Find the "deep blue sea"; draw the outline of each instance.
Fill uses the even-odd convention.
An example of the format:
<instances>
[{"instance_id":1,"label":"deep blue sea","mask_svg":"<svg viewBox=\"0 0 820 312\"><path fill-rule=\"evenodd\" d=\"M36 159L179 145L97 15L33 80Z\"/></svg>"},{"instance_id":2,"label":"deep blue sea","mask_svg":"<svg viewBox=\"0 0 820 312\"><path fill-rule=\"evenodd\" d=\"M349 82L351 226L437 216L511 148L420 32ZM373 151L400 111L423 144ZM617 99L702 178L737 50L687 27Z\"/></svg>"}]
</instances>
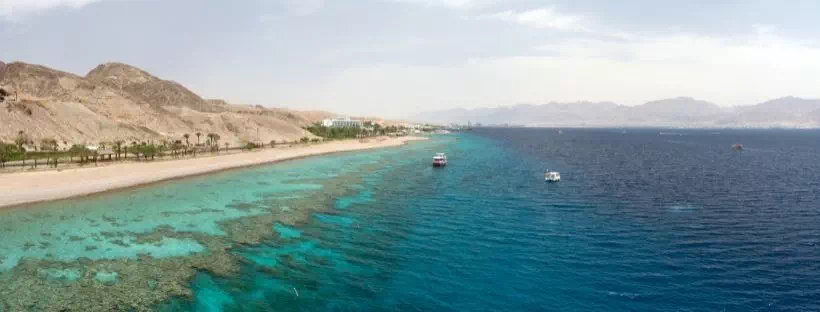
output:
<instances>
[{"instance_id":1,"label":"deep blue sea","mask_svg":"<svg viewBox=\"0 0 820 312\"><path fill-rule=\"evenodd\" d=\"M400 148L318 157L186 180L130 191L125 196L133 198L175 187L180 195L187 186L209 187L206 197L219 198L221 206L287 194L281 185L307 185L320 179L342 179L324 207L314 207L307 221L292 226L276 223L276 235L259 244L240 244L230 250L243 261L237 275L221 276L200 270L189 284L194 296L175 298L155 308L160 311L820 311L820 131L754 130L489 129L481 128L471 132L439 137ZM446 168L431 168L430 159L435 152L447 152L450 162ZM562 172L562 183L544 183L543 172L547 169ZM199 194L188 199L177 196L173 208L197 197L205 205L218 205ZM111 194L104 202L128 200ZM734 143L743 143L743 152L732 151ZM207 227L200 231L218 235L219 230ZM283 176L291 179L281 183L268 181ZM253 180L253 186L229 187ZM71 205L90 205L81 199Z\"/></svg>"},{"instance_id":2,"label":"deep blue sea","mask_svg":"<svg viewBox=\"0 0 820 312\"><path fill-rule=\"evenodd\" d=\"M819 311L820 306L820 133L808 131L701 131L607 130L499 129L481 129L424 149L424 156L440 150L449 154L450 165L441 169L430 169L427 157L407 162L400 161L375 175L367 193L370 198L337 207L332 216L318 216L284 244L275 243L242 251L261 258L283 248L310 253L318 250L304 246L322 246L321 252L334 259L323 265L309 264L289 268L282 279L266 276L251 262L239 279L218 279L202 273L192 283L198 294L192 308L199 311ZM562 172L564 180L558 184L545 184L542 172L548 168ZM742 142L746 149L738 154L729 147ZM287 288L302 289L298 297Z\"/></svg>"}]
</instances>

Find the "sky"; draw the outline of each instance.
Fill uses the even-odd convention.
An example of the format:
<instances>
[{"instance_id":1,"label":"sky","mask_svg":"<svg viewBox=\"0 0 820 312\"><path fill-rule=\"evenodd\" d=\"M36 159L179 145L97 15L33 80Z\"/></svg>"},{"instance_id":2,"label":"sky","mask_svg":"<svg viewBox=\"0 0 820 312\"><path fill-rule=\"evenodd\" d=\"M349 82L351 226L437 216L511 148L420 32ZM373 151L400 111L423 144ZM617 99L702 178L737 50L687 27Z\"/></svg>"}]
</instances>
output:
<instances>
[{"instance_id":1,"label":"sky","mask_svg":"<svg viewBox=\"0 0 820 312\"><path fill-rule=\"evenodd\" d=\"M688 96L726 106L749 105L784 96L820 98L820 1L798 0L789 1L703 0L675 1L643 0L265 0L0 0L0 60L41 64L83 76L98 64L115 61L134 65L164 79L177 81L204 97L225 99L230 102L310 110L328 110L343 114L394 117L407 117L419 112L461 107L470 108L554 102L609 101L631 106L669 97Z\"/></svg>"}]
</instances>

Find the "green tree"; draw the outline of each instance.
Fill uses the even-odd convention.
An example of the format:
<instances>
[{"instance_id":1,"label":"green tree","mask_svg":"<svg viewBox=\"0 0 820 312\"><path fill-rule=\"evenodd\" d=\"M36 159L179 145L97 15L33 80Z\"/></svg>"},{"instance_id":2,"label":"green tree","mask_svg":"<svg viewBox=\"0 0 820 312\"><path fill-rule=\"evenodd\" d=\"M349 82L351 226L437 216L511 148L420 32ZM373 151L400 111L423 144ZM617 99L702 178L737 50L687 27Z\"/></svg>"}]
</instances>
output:
<instances>
[{"instance_id":1,"label":"green tree","mask_svg":"<svg viewBox=\"0 0 820 312\"><path fill-rule=\"evenodd\" d=\"M17 150L21 152L23 155L23 166L25 166L26 156L27 156L27 152L24 147L24 145L28 144L29 140L29 138L25 133L23 130L20 130L15 138L15 145L17 146Z\"/></svg>"},{"instance_id":2,"label":"green tree","mask_svg":"<svg viewBox=\"0 0 820 312\"><path fill-rule=\"evenodd\" d=\"M139 143L136 141L132 141L128 147L126 149L126 154L130 153L136 156L136 157L138 161L140 157L139 148Z\"/></svg>"},{"instance_id":3,"label":"green tree","mask_svg":"<svg viewBox=\"0 0 820 312\"><path fill-rule=\"evenodd\" d=\"M310 138L309 138L305 136L306 137L302 137L300 140L300 142L304 144L304 143L308 143L310 140Z\"/></svg>"},{"instance_id":4,"label":"green tree","mask_svg":"<svg viewBox=\"0 0 820 312\"><path fill-rule=\"evenodd\" d=\"M145 160L147 160L150 156L150 160L154 160L158 150L157 146L153 144L142 144L144 145L140 146L140 150L143 155Z\"/></svg>"},{"instance_id":5,"label":"green tree","mask_svg":"<svg viewBox=\"0 0 820 312\"><path fill-rule=\"evenodd\" d=\"M158 154L162 159L168 149L167 142L168 141L163 140L162 144L157 146L156 149L156 154Z\"/></svg>"},{"instance_id":6,"label":"green tree","mask_svg":"<svg viewBox=\"0 0 820 312\"><path fill-rule=\"evenodd\" d=\"M185 144L181 141L183 140L175 140L174 144L176 145L177 151L177 156L179 157L185 154Z\"/></svg>"},{"instance_id":7,"label":"green tree","mask_svg":"<svg viewBox=\"0 0 820 312\"><path fill-rule=\"evenodd\" d=\"M276 141L275 140L271 140L269 143L271 148L275 148Z\"/></svg>"},{"instance_id":8,"label":"green tree","mask_svg":"<svg viewBox=\"0 0 820 312\"><path fill-rule=\"evenodd\" d=\"M213 133L209 133L206 135L207 139L206 144L209 146L213 146L214 142L214 138L215 134Z\"/></svg>"},{"instance_id":9,"label":"green tree","mask_svg":"<svg viewBox=\"0 0 820 312\"><path fill-rule=\"evenodd\" d=\"M355 138L363 136L365 133L364 129L360 127L326 127L319 123L314 123L316 124L303 128L312 134L316 136L322 137L326 139L338 139Z\"/></svg>"},{"instance_id":10,"label":"green tree","mask_svg":"<svg viewBox=\"0 0 820 312\"><path fill-rule=\"evenodd\" d=\"M70 162L73 161L73 157L75 157L75 156L80 158L80 164L84 164L88 156L89 150L83 145L77 144L73 144L68 151L69 153L70 158Z\"/></svg>"},{"instance_id":11,"label":"green tree","mask_svg":"<svg viewBox=\"0 0 820 312\"><path fill-rule=\"evenodd\" d=\"M113 142L116 153L116 159L118 160L120 159L120 155L122 151L122 146L124 142L121 140L116 140Z\"/></svg>"},{"instance_id":12,"label":"green tree","mask_svg":"<svg viewBox=\"0 0 820 312\"><path fill-rule=\"evenodd\" d=\"M215 146L217 153L219 150L219 140L221 139L220 135L216 134L213 134L213 145ZM226 150L228 145L226 142Z\"/></svg>"},{"instance_id":13,"label":"green tree","mask_svg":"<svg viewBox=\"0 0 820 312\"><path fill-rule=\"evenodd\" d=\"M176 143L176 141L174 141L169 144L168 148L171 152L171 154L172 158L176 158L177 154L178 146Z\"/></svg>"},{"instance_id":14,"label":"green tree","mask_svg":"<svg viewBox=\"0 0 820 312\"><path fill-rule=\"evenodd\" d=\"M50 151L52 152L57 150L57 148L58 144L56 140L51 138L43 138L45 139L41 139L40 146L40 150L43 151Z\"/></svg>"},{"instance_id":15,"label":"green tree","mask_svg":"<svg viewBox=\"0 0 820 312\"><path fill-rule=\"evenodd\" d=\"M47 138L43 138L45 139L41 139L40 146L40 151L45 152L46 157L47 161L47 165L51 165L51 159L54 155L57 150L58 144L55 139ZM57 167L56 166L57 162L55 158L53 166Z\"/></svg>"},{"instance_id":16,"label":"green tree","mask_svg":"<svg viewBox=\"0 0 820 312\"><path fill-rule=\"evenodd\" d=\"M5 163L14 158L19 154L18 147L14 144L9 144L0 142L0 168L5 168Z\"/></svg>"}]
</instances>

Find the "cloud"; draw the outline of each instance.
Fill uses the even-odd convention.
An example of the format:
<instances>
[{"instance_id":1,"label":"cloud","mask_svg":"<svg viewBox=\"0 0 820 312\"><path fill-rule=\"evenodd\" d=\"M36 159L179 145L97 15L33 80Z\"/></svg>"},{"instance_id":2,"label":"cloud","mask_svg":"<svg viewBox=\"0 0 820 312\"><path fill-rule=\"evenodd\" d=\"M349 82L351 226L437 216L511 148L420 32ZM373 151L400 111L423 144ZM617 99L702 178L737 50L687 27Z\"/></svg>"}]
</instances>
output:
<instances>
[{"instance_id":1,"label":"cloud","mask_svg":"<svg viewBox=\"0 0 820 312\"><path fill-rule=\"evenodd\" d=\"M276 21L281 20L281 17L273 14L268 13L264 13L266 14L263 14L258 17L258 21L261 23L267 23Z\"/></svg>"},{"instance_id":2,"label":"cloud","mask_svg":"<svg viewBox=\"0 0 820 312\"><path fill-rule=\"evenodd\" d=\"M60 7L79 8L95 2L104 1L102 0L2 0L0 3L0 17L11 20L15 20L28 14Z\"/></svg>"},{"instance_id":3,"label":"cloud","mask_svg":"<svg viewBox=\"0 0 820 312\"><path fill-rule=\"evenodd\" d=\"M553 7L548 8L541 8L523 11L517 11L509 10L486 15L481 15L476 18L481 19L498 20L538 28L542 28L564 30L581 30L582 16L564 14L557 12Z\"/></svg>"},{"instance_id":4,"label":"cloud","mask_svg":"<svg viewBox=\"0 0 820 312\"><path fill-rule=\"evenodd\" d=\"M321 52L317 52L317 60L323 62L331 62L335 60L352 60L372 57L386 54L390 55L403 52L416 51L426 46L428 43L426 39L418 37L407 37L381 42L375 42L345 46L325 50Z\"/></svg>"},{"instance_id":5,"label":"cloud","mask_svg":"<svg viewBox=\"0 0 820 312\"><path fill-rule=\"evenodd\" d=\"M401 3L414 4L428 6L435 6L446 7L456 9L473 9L487 6L494 3L498 2L498 0L383 0L386 1Z\"/></svg>"},{"instance_id":6,"label":"cloud","mask_svg":"<svg viewBox=\"0 0 820 312\"><path fill-rule=\"evenodd\" d=\"M744 36L720 37L681 33L639 37L634 35L626 40L620 40L585 38L577 38L554 42L538 48L564 58L583 59L603 59L633 63L662 64L689 64L706 66L725 67L733 66L738 67L781 69L791 69L810 68L820 71L820 60L814 56L820 55L820 49L808 42L781 37L770 27L755 27L755 31Z\"/></svg>"},{"instance_id":7,"label":"cloud","mask_svg":"<svg viewBox=\"0 0 820 312\"><path fill-rule=\"evenodd\" d=\"M764 32L750 32L743 38L724 38L690 34L675 34L631 40L599 39L580 39L558 40L541 48L553 52L546 55L481 58L475 58L454 66L436 66L389 64L373 64L344 69L326 83L298 96L327 110L346 106L351 114L377 113L400 117L420 111L460 107L492 107L517 103L575 102L580 100L609 101L630 105L639 104L656 99L680 96L692 96L724 105L753 104L786 95L820 97L816 87L820 82L820 48L807 43L782 37L768 30Z\"/></svg>"},{"instance_id":8,"label":"cloud","mask_svg":"<svg viewBox=\"0 0 820 312\"><path fill-rule=\"evenodd\" d=\"M294 16L305 16L310 15L324 8L325 4L324 0L283 0L284 7L289 15Z\"/></svg>"}]
</instances>

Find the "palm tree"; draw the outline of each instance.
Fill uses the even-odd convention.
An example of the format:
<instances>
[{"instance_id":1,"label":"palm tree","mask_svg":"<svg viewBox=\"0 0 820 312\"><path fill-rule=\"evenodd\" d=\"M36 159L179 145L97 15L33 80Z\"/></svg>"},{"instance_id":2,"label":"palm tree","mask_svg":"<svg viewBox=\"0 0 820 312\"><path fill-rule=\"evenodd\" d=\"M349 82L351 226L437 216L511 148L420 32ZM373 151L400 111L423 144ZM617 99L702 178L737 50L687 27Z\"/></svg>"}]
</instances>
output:
<instances>
[{"instance_id":1,"label":"palm tree","mask_svg":"<svg viewBox=\"0 0 820 312\"><path fill-rule=\"evenodd\" d=\"M156 153L160 156L161 160L164 156L167 149L167 141L166 143L163 139L163 143L160 145L156 147Z\"/></svg>"},{"instance_id":2,"label":"palm tree","mask_svg":"<svg viewBox=\"0 0 820 312\"><path fill-rule=\"evenodd\" d=\"M43 151L56 151L57 146L57 142L55 139L45 138L41 139L40 150Z\"/></svg>"},{"instance_id":3,"label":"palm tree","mask_svg":"<svg viewBox=\"0 0 820 312\"><path fill-rule=\"evenodd\" d=\"M183 148L183 144L182 144L181 140L177 140L173 142L172 147L171 147L175 156L178 156L177 151Z\"/></svg>"},{"instance_id":4,"label":"palm tree","mask_svg":"<svg viewBox=\"0 0 820 312\"><path fill-rule=\"evenodd\" d=\"M218 153L219 149L219 145L218 141L222 138L217 134L214 133L209 135L212 135L212 143Z\"/></svg>"},{"instance_id":5,"label":"palm tree","mask_svg":"<svg viewBox=\"0 0 820 312\"><path fill-rule=\"evenodd\" d=\"M73 160L73 156L78 155L80 158L80 164L84 164L88 156L88 149L83 145L78 144L74 144L69 150L70 160L71 161Z\"/></svg>"},{"instance_id":6,"label":"palm tree","mask_svg":"<svg viewBox=\"0 0 820 312\"><path fill-rule=\"evenodd\" d=\"M141 147L140 146L141 151L144 156L144 160L148 160L149 156L151 161L153 161L158 150L157 146L153 144L149 144L145 142L144 141Z\"/></svg>"},{"instance_id":7,"label":"palm tree","mask_svg":"<svg viewBox=\"0 0 820 312\"><path fill-rule=\"evenodd\" d=\"M208 141L207 143L210 148L211 152L212 151L216 150L218 153L219 148L218 143L219 137L217 134L213 133L208 133L207 135Z\"/></svg>"},{"instance_id":8,"label":"palm tree","mask_svg":"<svg viewBox=\"0 0 820 312\"><path fill-rule=\"evenodd\" d=\"M172 142L174 143L171 143L170 147L169 147L172 153L172 158L176 158L176 154L178 147L176 143L177 142Z\"/></svg>"},{"instance_id":9,"label":"palm tree","mask_svg":"<svg viewBox=\"0 0 820 312\"><path fill-rule=\"evenodd\" d=\"M27 153L23 146L28 143L29 140L28 137L23 130L19 130L18 133L17 137L15 139L15 145L17 145L19 152L20 150L23 154L23 166L25 166L25 164Z\"/></svg>"},{"instance_id":10,"label":"palm tree","mask_svg":"<svg viewBox=\"0 0 820 312\"><path fill-rule=\"evenodd\" d=\"M120 154L122 150L123 140L116 140L113 142L116 149L116 159L119 160L120 158Z\"/></svg>"},{"instance_id":11,"label":"palm tree","mask_svg":"<svg viewBox=\"0 0 820 312\"><path fill-rule=\"evenodd\" d=\"M189 137L191 136L187 133L186 132L183 136L185 140L186 144L186 146L190 146L189 141Z\"/></svg>"},{"instance_id":12,"label":"palm tree","mask_svg":"<svg viewBox=\"0 0 820 312\"><path fill-rule=\"evenodd\" d=\"M57 149L57 142L55 139L43 138L45 139L41 139L40 146L40 150L44 152L47 152L47 165L51 165L51 157L54 151L55 153ZM35 166L36 168L36 164L35 162Z\"/></svg>"},{"instance_id":13,"label":"palm tree","mask_svg":"<svg viewBox=\"0 0 820 312\"><path fill-rule=\"evenodd\" d=\"M136 155L138 161L139 159L139 152L137 146L138 146L138 142L136 141L132 141L131 144L131 146L127 149L126 154L127 156L128 151L131 151L131 153Z\"/></svg>"},{"instance_id":14,"label":"palm tree","mask_svg":"<svg viewBox=\"0 0 820 312\"><path fill-rule=\"evenodd\" d=\"M161 142L161 144L158 148L158 151L162 159L165 154L165 150L166 152L168 149L168 143L169 143L167 139L163 139Z\"/></svg>"},{"instance_id":15,"label":"palm tree","mask_svg":"<svg viewBox=\"0 0 820 312\"><path fill-rule=\"evenodd\" d=\"M200 136L203 134L200 132L196 132L195 134L197 138L197 147L200 143Z\"/></svg>"},{"instance_id":16,"label":"palm tree","mask_svg":"<svg viewBox=\"0 0 820 312\"><path fill-rule=\"evenodd\" d=\"M4 168L5 167L5 163L11 159L13 155L17 153L17 148L15 145L11 144L6 144L2 142L0 142L0 168Z\"/></svg>"},{"instance_id":17,"label":"palm tree","mask_svg":"<svg viewBox=\"0 0 820 312\"><path fill-rule=\"evenodd\" d=\"M98 152L102 151L103 152L104 152L106 148L108 145L109 144L103 141L99 141L101 142L98 142ZM105 160L104 158L105 154L103 154L101 158L101 160ZM109 156L110 158L110 153Z\"/></svg>"},{"instance_id":18,"label":"palm tree","mask_svg":"<svg viewBox=\"0 0 820 312\"><path fill-rule=\"evenodd\" d=\"M226 152L227 151L229 147L230 144L227 142L224 143L225 147Z\"/></svg>"}]
</instances>

